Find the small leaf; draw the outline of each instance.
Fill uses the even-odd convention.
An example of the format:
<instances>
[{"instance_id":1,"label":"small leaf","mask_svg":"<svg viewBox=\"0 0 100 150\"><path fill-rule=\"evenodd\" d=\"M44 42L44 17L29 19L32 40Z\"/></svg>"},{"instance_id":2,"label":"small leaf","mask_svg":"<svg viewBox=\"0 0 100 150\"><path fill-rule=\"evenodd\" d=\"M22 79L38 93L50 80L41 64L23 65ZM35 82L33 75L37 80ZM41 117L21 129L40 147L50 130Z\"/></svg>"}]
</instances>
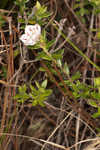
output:
<instances>
[{"instance_id":1,"label":"small leaf","mask_svg":"<svg viewBox=\"0 0 100 150\"><path fill-rule=\"evenodd\" d=\"M46 45L48 50L55 42L55 39L52 40L46 43L48 44Z\"/></svg>"},{"instance_id":2,"label":"small leaf","mask_svg":"<svg viewBox=\"0 0 100 150\"><path fill-rule=\"evenodd\" d=\"M61 59L59 59L57 60L57 64L60 68L62 65Z\"/></svg>"},{"instance_id":3,"label":"small leaf","mask_svg":"<svg viewBox=\"0 0 100 150\"><path fill-rule=\"evenodd\" d=\"M41 68L40 66L39 71L46 72L46 69L42 67Z\"/></svg>"},{"instance_id":4,"label":"small leaf","mask_svg":"<svg viewBox=\"0 0 100 150\"><path fill-rule=\"evenodd\" d=\"M43 29L41 37L43 41L46 41L46 31L44 30Z\"/></svg>"},{"instance_id":5,"label":"small leaf","mask_svg":"<svg viewBox=\"0 0 100 150\"><path fill-rule=\"evenodd\" d=\"M19 18L18 21L20 23L25 23L25 20L21 18Z\"/></svg>"},{"instance_id":6,"label":"small leaf","mask_svg":"<svg viewBox=\"0 0 100 150\"><path fill-rule=\"evenodd\" d=\"M41 87L46 88L47 84L47 79L43 81L41 85Z\"/></svg>"},{"instance_id":7,"label":"small leaf","mask_svg":"<svg viewBox=\"0 0 100 150\"><path fill-rule=\"evenodd\" d=\"M63 55L64 53L64 49L59 49L58 51L53 53L54 54L58 54Z\"/></svg>"},{"instance_id":8,"label":"small leaf","mask_svg":"<svg viewBox=\"0 0 100 150\"><path fill-rule=\"evenodd\" d=\"M81 7L80 12L80 13L83 18L84 14L86 14L86 9L82 8Z\"/></svg>"},{"instance_id":9,"label":"small leaf","mask_svg":"<svg viewBox=\"0 0 100 150\"><path fill-rule=\"evenodd\" d=\"M64 72L69 75L70 71L69 73L69 69L67 63L65 62L63 69Z\"/></svg>"},{"instance_id":10,"label":"small leaf","mask_svg":"<svg viewBox=\"0 0 100 150\"><path fill-rule=\"evenodd\" d=\"M97 33L97 38L100 39L100 31L98 32Z\"/></svg>"},{"instance_id":11,"label":"small leaf","mask_svg":"<svg viewBox=\"0 0 100 150\"><path fill-rule=\"evenodd\" d=\"M26 92L26 85L24 83L24 85L19 87L19 92L23 92L21 93Z\"/></svg>"},{"instance_id":12,"label":"small leaf","mask_svg":"<svg viewBox=\"0 0 100 150\"><path fill-rule=\"evenodd\" d=\"M42 59L50 61L52 60L52 58L42 51L43 52L39 52L37 57L35 58L39 59Z\"/></svg>"},{"instance_id":13,"label":"small leaf","mask_svg":"<svg viewBox=\"0 0 100 150\"><path fill-rule=\"evenodd\" d=\"M38 89L40 88L40 86L38 82L36 80L35 83Z\"/></svg>"},{"instance_id":14,"label":"small leaf","mask_svg":"<svg viewBox=\"0 0 100 150\"><path fill-rule=\"evenodd\" d=\"M94 82L95 86L100 86L100 77L96 77L98 78L94 78Z\"/></svg>"},{"instance_id":15,"label":"small leaf","mask_svg":"<svg viewBox=\"0 0 100 150\"><path fill-rule=\"evenodd\" d=\"M74 81L80 78L81 76L80 72L79 71L75 73L72 77L72 81Z\"/></svg>"},{"instance_id":16,"label":"small leaf","mask_svg":"<svg viewBox=\"0 0 100 150\"><path fill-rule=\"evenodd\" d=\"M17 48L14 52L14 58L15 58L20 54L20 50L18 49Z\"/></svg>"},{"instance_id":17,"label":"small leaf","mask_svg":"<svg viewBox=\"0 0 100 150\"><path fill-rule=\"evenodd\" d=\"M100 117L100 107L98 107L98 112L93 114L92 117L95 118Z\"/></svg>"},{"instance_id":18,"label":"small leaf","mask_svg":"<svg viewBox=\"0 0 100 150\"><path fill-rule=\"evenodd\" d=\"M39 9L41 8L41 5L38 0L36 3L36 8Z\"/></svg>"},{"instance_id":19,"label":"small leaf","mask_svg":"<svg viewBox=\"0 0 100 150\"><path fill-rule=\"evenodd\" d=\"M28 48L32 50L36 50L40 48L40 43L38 41L36 44L32 46L28 46Z\"/></svg>"},{"instance_id":20,"label":"small leaf","mask_svg":"<svg viewBox=\"0 0 100 150\"><path fill-rule=\"evenodd\" d=\"M40 101L40 103L39 101L40 106L44 107L46 105L44 103Z\"/></svg>"},{"instance_id":21,"label":"small leaf","mask_svg":"<svg viewBox=\"0 0 100 150\"><path fill-rule=\"evenodd\" d=\"M99 94L100 92L100 77L98 77L94 79L94 85L98 88Z\"/></svg>"},{"instance_id":22,"label":"small leaf","mask_svg":"<svg viewBox=\"0 0 100 150\"><path fill-rule=\"evenodd\" d=\"M97 108L98 107L95 101L93 100L89 100L89 104L92 106Z\"/></svg>"},{"instance_id":23,"label":"small leaf","mask_svg":"<svg viewBox=\"0 0 100 150\"><path fill-rule=\"evenodd\" d=\"M33 87L35 86L30 85L30 87L33 93L36 94L37 92L37 90Z\"/></svg>"},{"instance_id":24,"label":"small leaf","mask_svg":"<svg viewBox=\"0 0 100 150\"><path fill-rule=\"evenodd\" d=\"M39 103L38 102L35 98L35 100L33 100L32 105L35 106Z\"/></svg>"},{"instance_id":25,"label":"small leaf","mask_svg":"<svg viewBox=\"0 0 100 150\"><path fill-rule=\"evenodd\" d=\"M39 93L41 94L45 93L45 89L41 87L39 89Z\"/></svg>"}]
</instances>

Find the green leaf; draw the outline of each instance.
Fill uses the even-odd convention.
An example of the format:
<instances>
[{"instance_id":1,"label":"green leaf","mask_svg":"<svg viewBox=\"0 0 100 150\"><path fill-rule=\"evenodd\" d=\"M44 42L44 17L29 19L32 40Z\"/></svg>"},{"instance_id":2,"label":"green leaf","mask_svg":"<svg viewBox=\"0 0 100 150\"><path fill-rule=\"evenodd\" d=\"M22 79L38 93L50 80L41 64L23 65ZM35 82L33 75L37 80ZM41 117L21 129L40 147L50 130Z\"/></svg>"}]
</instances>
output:
<instances>
[{"instance_id":1,"label":"green leaf","mask_svg":"<svg viewBox=\"0 0 100 150\"><path fill-rule=\"evenodd\" d=\"M44 41L48 40L46 38L46 31L44 30L43 29L41 37L43 41Z\"/></svg>"},{"instance_id":2,"label":"green leaf","mask_svg":"<svg viewBox=\"0 0 100 150\"><path fill-rule=\"evenodd\" d=\"M40 47L40 42L37 42L36 44L32 46L28 46L28 48L32 50L36 50L42 47Z\"/></svg>"},{"instance_id":3,"label":"green leaf","mask_svg":"<svg viewBox=\"0 0 100 150\"><path fill-rule=\"evenodd\" d=\"M73 75L71 79L73 80L71 81L74 81L80 78L81 76L80 72L79 71L77 72Z\"/></svg>"},{"instance_id":4,"label":"green leaf","mask_svg":"<svg viewBox=\"0 0 100 150\"><path fill-rule=\"evenodd\" d=\"M100 128L96 128L97 132L98 132L98 136L100 136Z\"/></svg>"},{"instance_id":5,"label":"green leaf","mask_svg":"<svg viewBox=\"0 0 100 150\"><path fill-rule=\"evenodd\" d=\"M6 66L2 66L1 68L0 79L4 79L2 78L6 79L7 77L7 67Z\"/></svg>"},{"instance_id":6,"label":"green leaf","mask_svg":"<svg viewBox=\"0 0 100 150\"><path fill-rule=\"evenodd\" d=\"M25 20L22 18L18 18L18 22L21 23L25 23Z\"/></svg>"},{"instance_id":7,"label":"green leaf","mask_svg":"<svg viewBox=\"0 0 100 150\"><path fill-rule=\"evenodd\" d=\"M55 39L52 40L46 43L48 44L46 46L48 50L55 42Z\"/></svg>"},{"instance_id":8,"label":"green leaf","mask_svg":"<svg viewBox=\"0 0 100 150\"><path fill-rule=\"evenodd\" d=\"M4 19L2 15L4 14L0 14L0 27L3 27L6 21Z\"/></svg>"},{"instance_id":9,"label":"green leaf","mask_svg":"<svg viewBox=\"0 0 100 150\"><path fill-rule=\"evenodd\" d=\"M63 55L64 53L64 49L59 49L58 51L53 53L54 54L58 54Z\"/></svg>"},{"instance_id":10,"label":"green leaf","mask_svg":"<svg viewBox=\"0 0 100 150\"><path fill-rule=\"evenodd\" d=\"M41 52L39 52L37 57L36 58L40 60L41 59L47 60L50 61L53 59L49 56L43 51Z\"/></svg>"},{"instance_id":11,"label":"green leaf","mask_svg":"<svg viewBox=\"0 0 100 150\"><path fill-rule=\"evenodd\" d=\"M89 100L89 104L92 106L97 108L98 107L95 101L96 100Z\"/></svg>"},{"instance_id":12,"label":"green leaf","mask_svg":"<svg viewBox=\"0 0 100 150\"><path fill-rule=\"evenodd\" d=\"M60 68L62 65L61 59L59 59L57 60L57 64Z\"/></svg>"},{"instance_id":13,"label":"green leaf","mask_svg":"<svg viewBox=\"0 0 100 150\"><path fill-rule=\"evenodd\" d=\"M96 77L98 78L94 78L94 85L96 86L100 86L100 77Z\"/></svg>"},{"instance_id":14,"label":"green leaf","mask_svg":"<svg viewBox=\"0 0 100 150\"><path fill-rule=\"evenodd\" d=\"M45 89L41 87L39 89L39 94L43 94L45 91Z\"/></svg>"},{"instance_id":15,"label":"green leaf","mask_svg":"<svg viewBox=\"0 0 100 150\"><path fill-rule=\"evenodd\" d=\"M40 106L44 107L46 105L44 103L40 101L40 103L39 101Z\"/></svg>"},{"instance_id":16,"label":"green leaf","mask_svg":"<svg viewBox=\"0 0 100 150\"><path fill-rule=\"evenodd\" d=\"M80 8L80 4L78 3L79 4L75 4L73 7L73 9L75 9Z\"/></svg>"},{"instance_id":17,"label":"green leaf","mask_svg":"<svg viewBox=\"0 0 100 150\"><path fill-rule=\"evenodd\" d=\"M19 49L15 49L17 50L14 50L14 58L15 58L20 54L20 50Z\"/></svg>"},{"instance_id":18,"label":"green leaf","mask_svg":"<svg viewBox=\"0 0 100 150\"><path fill-rule=\"evenodd\" d=\"M83 17L86 13L86 9L82 8L81 7L80 12L81 16Z\"/></svg>"},{"instance_id":19,"label":"green leaf","mask_svg":"<svg viewBox=\"0 0 100 150\"><path fill-rule=\"evenodd\" d=\"M47 79L43 81L41 85L41 87L46 88L47 86Z\"/></svg>"},{"instance_id":20,"label":"green leaf","mask_svg":"<svg viewBox=\"0 0 100 150\"><path fill-rule=\"evenodd\" d=\"M99 93L95 91L91 92L92 99L93 98L99 100L100 100L100 93Z\"/></svg>"},{"instance_id":21,"label":"green leaf","mask_svg":"<svg viewBox=\"0 0 100 150\"><path fill-rule=\"evenodd\" d=\"M40 66L39 71L46 72L46 69L42 67L41 68Z\"/></svg>"},{"instance_id":22,"label":"green leaf","mask_svg":"<svg viewBox=\"0 0 100 150\"><path fill-rule=\"evenodd\" d=\"M32 91L33 94L34 92L34 95L37 94L37 90L33 87L35 86L30 85L30 87Z\"/></svg>"},{"instance_id":23,"label":"green leaf","mask_svg":"<svg viewBox=\"0 0 100 150\"><path fill-rule=\"evenodd\" d=\"M61 49L56 52L52 53L52 57L57 60L60 59L64 58L63 57L64 49Z\"/></svg>"},{"instance_id":24,"label":"green leaf","mask_svg":"<svg viewBox=\"0 0 100 150\"><path fill-rule=\"evenodd\" d=\"M19 92L22 92L20 93L26 92L26 88L27 90L25 83L24 85L19 87Z\"/></svg>"},{"instance_id":25,"label":"green leaf","mask_svg":"<svg viewBox=\"0 0 100 150\"><path fill-rule=\"evenodd\" d=\"M97 33L97 38L100 39L100 31L98 32Z\"/></svg>"},{"instance_id":26,"label":"green leaf","mask_svg":"<svg viewBox=\"0 0 100 150\"><path fill-rule=\"evenodd\" d=\"M38 82L36 80L35 83L38 89L40 88L40 86Z\"/></svg>"},{"instance_id":27,"label":"green leaf","mask_svg":"<svg viewBox=\"0 0 100 150\"><path fill-rule=\"evenodd\" d=\"M22 103L26 101L26 100L30 98L28 94L23 92L24 93L19 93L14 96L14 100L15 98L18 102Z\"/></svg>"},{"instance_id":28,"label":"green leaf","mask_svg":"<svg viewBox=\"0 0 100 150\"><path fill-rule=\"evenodd\" d=\"M92 117L95 118L100 117L100 107L98 107L98 112L93 114Z\"/></svg>"},{"instance_id":29,"label":"green leaf","mask_svg":"<svg viewBox=\"0 0 100 150\"><path fill-rule=\"evenodd\" d=\"M38 104L38 100L34 99L36 100L33 100L32 105L35 106Z\"/></svg>"},{"instance_id":30,"label":"green leaf","mask_svg":"<svg viewBox=\"0 0 100 150\"><path fill-rule=\"evenodd\" d=\"M36 93L29 93L30 98L35 99L36 97Z\"/></svg>"},{"instance_id":31,"label":"green leaf","mask_svg":"<svg viewBox=\"0 0 100 150\"><path fill-rule=\"evenodd\" d=\"M38 9L42 8L41 7L41 5L38 0L36 3L36 6L34 6Z\"/></svg>"},{"instance_id":32,"label":"green leaf","mask_svg":"<svg viewBox=\"0 0 100 150\"><path fill-rule=\"evenodd\" d=\"M45 95L48 96L52 94L52 90L51 89L47 89Z\"/></svg>"},{"instance_id":33,"label":"green leaf","mask_svg":"<svg viewBox=\"0 0 100 150\"><path fill-rule=\"evenodd\" d=\"M36 6L37 11L36 9L35 16L37 21L41 21L40 20L43 22L45 22L41 20L44 18L47 18L52 14L47 11L47 7L43 6L41 6L39 2L37 2L35 8Z\"/></svg>"},{"instance_id":34,"label":"green leaf","mask_svg":"<svg viewBox=\"0 0 100 150\"><path fill-rule=\"evenodd\" d=\"M64 64L63 71L67 74L69 75L70 71L69 73L69 69L67 63L65 62Z\"/></svg>"}]
</instances>

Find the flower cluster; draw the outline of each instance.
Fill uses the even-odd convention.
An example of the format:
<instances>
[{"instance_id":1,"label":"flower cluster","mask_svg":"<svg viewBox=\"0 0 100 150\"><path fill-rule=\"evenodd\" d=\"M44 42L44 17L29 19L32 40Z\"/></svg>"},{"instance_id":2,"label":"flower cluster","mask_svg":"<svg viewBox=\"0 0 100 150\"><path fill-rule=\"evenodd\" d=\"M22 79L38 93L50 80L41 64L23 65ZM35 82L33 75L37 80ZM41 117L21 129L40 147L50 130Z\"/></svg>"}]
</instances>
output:
<instances>
[{"instance_id":1,"label":"flower cluster","mask_svg":"<svg viewBox=\"0 0 100 150\"><path fill-rule=\"evenodd\" d=\"M25 45L34 45L39 41L41 33L41 28L39 24L34 24L36 25L26 25L25 30L25 34L23 34L20 38L20 39L24 44Z\"/></svg>"}]
</instances>

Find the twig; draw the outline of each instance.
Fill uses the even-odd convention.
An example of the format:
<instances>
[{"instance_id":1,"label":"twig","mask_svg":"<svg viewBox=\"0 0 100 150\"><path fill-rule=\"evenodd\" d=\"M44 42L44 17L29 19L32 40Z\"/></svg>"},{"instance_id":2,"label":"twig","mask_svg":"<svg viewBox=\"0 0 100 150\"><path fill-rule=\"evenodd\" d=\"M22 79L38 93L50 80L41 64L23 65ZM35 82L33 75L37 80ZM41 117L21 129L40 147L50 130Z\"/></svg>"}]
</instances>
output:
<instances>
[{"instance_id":1,"label":"twig","mask_svg":"<svg viewBox=\"0 0 100 150\"><path fill-rule=\"evenodd\" d=\"M55 21L56 24L58 24L59 30L62 31L65 23L67 19L65 18L63 19L61 19L59 24ZM51 50L50 49L50 53L53 53L56 45L59 40L59 39L61 35L58 31L58 34L56 38L55 42Z\"/></svg>"},{"instance_id":2,"label":"twig","mask_svg":"<svg viewBox=\"0 0 100 150\"><path fill-rule=\"evenodd\" d=\"M65 121L72 113L72 110L60 123L54 130L48 138L46 142L42 147L41 150L43 150L44 149L46 145L49 141L51 138L61 126Z\"/></svg>"},{"instance_id":3,"label":"twig","mask_svg":"<svg viewBox=\"0 0 100 150\"><path fill-rule=\"evenodd\" d=\"M54 47L51 51L50 49L50 53L52 53L56 52L63 47L66 42L67 42L66 39L54 50ZM74 30L74 26L71 28L69 28L69 31L67 37L69 40L74 33L75 33ZM58 33L60 39L60 35L62 34ZM57 42L59 40L58 38ZM61 30L60 29L60 31L61 31ZM57 43L56 42L56 44L57 44ZM56 46L56 45L55 44L55 46Z\"/></svg>"},{"instance_id":4,"label":"twig","mask_svg":"<svg viewBox=\"0 0 100 150\"><path fill-rule=\"evenodd\" d=\"M87 50L86 55L89 57L91 54L90 50L92 45L91 43L92 39L92 32L91 31L93 27L94 19L94 8L93 10L91 19L90 26L89 34L88 41ZM86 74L87 72L87 68L86 68L83 73L83 82L85 83ZM87 60L85 64L87 67L88 62Z\"/></svg>"},{"instance_id":5,"label":"twig","mask_svg":"<svg viewBox=\"0 0 100 150\"><path fill-rule=\"evenodd\" d=\"M92 40L91 29L93 28L94 18L94 10L93 10L90 24L89 36L88 41L88 47L86 55L89 57L89 54L91 46L91 38ZM78 137L79 137L80 121L80 119L77 119L76 126L76 138L75 142L77 143L79 139ZM83 83L85 83L87 70L87 67L86 68L83 73ZM83 104L81 99L80 102L80 106L84 105ZM78 150L77 144L75 147L75 150ZM87 60L85 64L86 64L86 67L88 63L88 62ZM78 114L78 118L80 118L80 114Z\"/></svg>"}]
</instances>

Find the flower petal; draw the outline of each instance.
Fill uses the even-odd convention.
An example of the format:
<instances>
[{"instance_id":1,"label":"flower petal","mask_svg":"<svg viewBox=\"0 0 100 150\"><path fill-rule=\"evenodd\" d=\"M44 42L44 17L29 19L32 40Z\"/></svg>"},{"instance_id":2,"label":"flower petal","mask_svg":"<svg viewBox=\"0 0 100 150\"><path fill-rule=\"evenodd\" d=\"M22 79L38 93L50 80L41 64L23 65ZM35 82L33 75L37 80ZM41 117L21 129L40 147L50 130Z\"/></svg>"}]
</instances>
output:
<instances>
[{"instance_id":1,"label":"flower petal","mask_svg":"<svg viewBox=\"0 0 100 150\"><path fill-rule=\"evenodd\" d=\"M26 35L31 36L35 34L41 34L41 29L40 25L36 24L37 25L27 25L25 29L25 34L28 34Z\"/></svg>"},{"instance_id":2,"label":"flower petal","mask_svg":"<svg viewBox=\"0 0 100 150\"><path fill-rule=\"evenodd\" d=\"M34 26L35 30L34 28L35 32L36 33L39 35L41 34L41 28L39 24L37 24Z\"/></svg>"},{"instance_id":3,"label":"flower petal","mask_svg":"<svg viewBox=\"0 0 100 150\"><path fill-rule=\"evenodd\" d=\"M33 39L29 37L25 34L23 34L20 38L20 39L24 44L25 45L32 45L36 44L36 41Z\"/></svg>"},{"instance_id":4,"label":"flower petal","mask_svg":"<svg viewBox=\"0 0 100 150\"><path fill-rule=\"evenodd\" d=\"M27 42L28 38L29 39L31 38L29 37L25 34L23 34L20 38L20 39L23 43Z\"/></svg>"},{"instance_id":5,"label":"flower petal","mask_svg":"<svg viewBox=\"0 0 100 150\"><path fill-rule=\"evenodd\" d=\"M37 41L39 41L41 33L41 28L39 24L35 24L37 25L27 25L25 29L25 34L23 34L20 38L20 39L24 44L25 45L32 45L36 44Z\"/></svg>"}]
</instances>

